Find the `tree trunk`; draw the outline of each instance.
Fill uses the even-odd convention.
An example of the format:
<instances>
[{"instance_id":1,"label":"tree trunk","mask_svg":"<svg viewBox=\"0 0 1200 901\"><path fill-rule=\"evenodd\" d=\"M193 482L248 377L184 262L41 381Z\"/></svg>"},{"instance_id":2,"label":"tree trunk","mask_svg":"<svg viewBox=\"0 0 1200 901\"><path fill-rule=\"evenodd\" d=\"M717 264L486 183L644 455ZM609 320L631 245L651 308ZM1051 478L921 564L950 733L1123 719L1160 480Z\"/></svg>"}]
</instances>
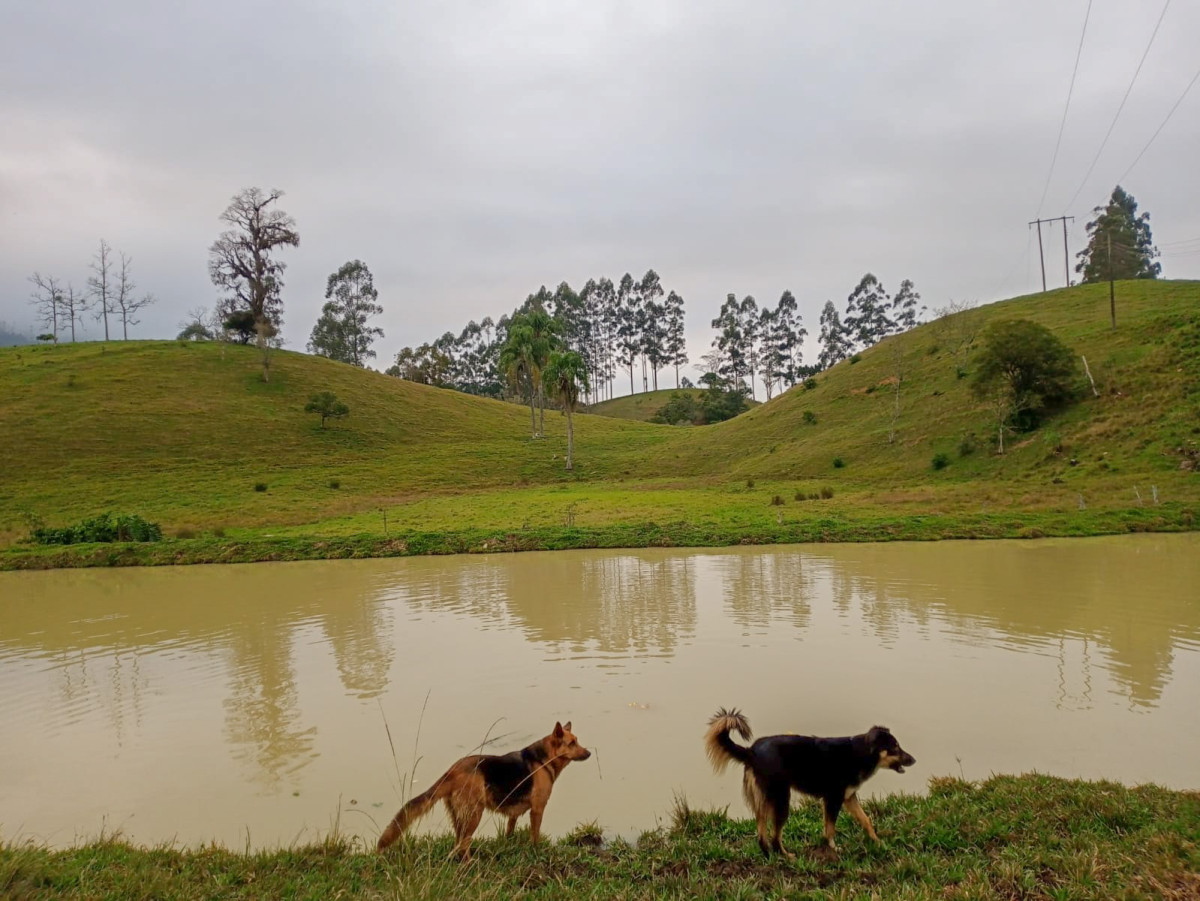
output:
<instances>
[{"instance_id":1,"label":"tree trunk","mask_svg":"<svg viewBox=\"0 0 1200 901\"><path fill-rule=\"evenodd\" d=\"M530 388L529 400L531 416L531 438L537 439L537 429L535 409L535 400L533 387L531 379Z\"/></svg>"},{"instance_id":2,"label":"tree trunk","mask_svg":"<svg viewBox=\"0 0 1200 901\"><path fill-rule=\"evenodd\" d=\"M538 433L539 437L544 437L544 388L539 381L538 390L539 424Z\"/></svg>"},{"instance_id":3,"label":"tree trunk","mask_svg":"<svg viewBox=\"0 0 1200 901\"><path fill-rule=\"evenodd\" d=\"M680 388L679 366L677 362L675 365L676 385L676 389Z\"/></svg>"},{"instance_id":4,"label":"tree trunk","mask_svg":"<svg viewBox=\"0 0 1200 901\"><path fill-rule=\"evenodd\" d=\"M567 444L566 471L573 471L573 430L572 405L565 405L567 421Z\"/></svg>"}]
</instances>

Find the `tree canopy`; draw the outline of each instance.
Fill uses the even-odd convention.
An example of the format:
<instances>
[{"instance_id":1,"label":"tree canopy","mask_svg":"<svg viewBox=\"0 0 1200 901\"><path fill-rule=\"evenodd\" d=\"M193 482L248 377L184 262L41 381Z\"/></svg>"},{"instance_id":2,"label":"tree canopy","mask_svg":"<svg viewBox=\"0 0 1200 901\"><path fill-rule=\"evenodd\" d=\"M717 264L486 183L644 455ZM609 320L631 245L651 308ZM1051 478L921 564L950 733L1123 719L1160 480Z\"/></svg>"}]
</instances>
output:
<instances>
[{"instance_id":1,"label":"tree canopy","mask_svg":"<svg viewBox=\"0 0 1200 901\"><path fill-rule=\"evenodd\" d=\"M1088 244L1077 256L1076 272L1081 273L1083 284L1113 279L1158 279L1162 269L1161 264L1154 261L1160 252L1153 244L1148 212L1138 213L1138 205L1135 199L1118 185L1114 190L1107 205L1094 208L1094 218L1087 224Z\"/></svg>"},{"instance_id":2,"label":"tree canopy","mask_svg":"<svg viewBox=\"0 0 1200 901\"><path fill-rule=\"evenodd\" d=\"M371 346L375 339L383 336L383 329L368 324L368 319L383 312L383 308L377 303L378 292L374 286L372 274L366 264L357 259L346 263L328 277L322 314L313 328L308 345L311 352L359 367L364 366L367 360L376 356Z\"/></svg>"}]
</instances>

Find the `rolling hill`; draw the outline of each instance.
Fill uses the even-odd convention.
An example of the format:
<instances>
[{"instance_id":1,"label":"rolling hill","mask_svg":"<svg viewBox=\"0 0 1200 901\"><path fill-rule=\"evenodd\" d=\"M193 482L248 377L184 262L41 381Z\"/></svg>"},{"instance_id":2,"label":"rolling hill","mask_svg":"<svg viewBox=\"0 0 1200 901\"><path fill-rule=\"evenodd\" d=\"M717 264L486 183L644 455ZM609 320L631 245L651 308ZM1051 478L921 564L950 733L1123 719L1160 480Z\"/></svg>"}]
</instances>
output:
<instances>
[{"instance_id":1,"label":"rolling hill","mask_svg":"<svg viewBox=\"0 0 1200 901\"><path fill-rule=\"evenodd\" d=\"M1109 326L1107 285L1064 289L969 310L886 340L818 376L813 390L798 386L732 421L698 429L679 429L598 415L576 416L577 469L564 473L565 423L560 413L547 411L547 439L531 441L528 408L406 382L312 356L279 352L269 385L261 381L255 349L221 344L140 341L0 349L0 542L11 544L25 534L27 514L58 526L108 509L136 513L161 522L170 536L324 536L379 532L385 511L392 528L433 531L664 524L710 525L728 539L814 519L860 521L899 516L975 517L995 511L1070 517L1079 509L1121 511L1165 504L1185 523L1200 495L1200 477L1187 470L1200 452L1200 282L1118 282L1118 328ZM995 455L991 415L968 391L974 339L990 320L1025 317L1044 324L1088 361L1097 392L1081 377L1082 399L1032 433L1010 436L1008 453ZM331 389L352 408L350 417L323 429L303 407L310 394ZM944 469L931 467L933 455L944 454ZM834 497L812 502L822 488Z\"/></svg>"}]
</instances>

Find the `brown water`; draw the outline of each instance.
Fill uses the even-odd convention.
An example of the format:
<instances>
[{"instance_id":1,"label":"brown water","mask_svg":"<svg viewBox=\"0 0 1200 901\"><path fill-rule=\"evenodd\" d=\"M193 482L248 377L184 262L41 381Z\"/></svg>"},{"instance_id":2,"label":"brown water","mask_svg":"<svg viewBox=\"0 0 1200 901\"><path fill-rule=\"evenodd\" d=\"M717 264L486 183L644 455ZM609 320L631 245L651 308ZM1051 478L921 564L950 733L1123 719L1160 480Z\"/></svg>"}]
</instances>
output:
<instances>
[{"instance_id":1,"label":"brown water","mask_svg":"<svg viewBox=\"0 0 1200 901\"><path fill-rule=\"evenodd\" d=\"M633 835L665 818L675 791L697 805L726 804L743 816L737 774L712 775L699 744L706 720L719 705L740 705L757 731L848 734L883 722L919 760L907 774L882 773L867 785L872 792L923 791L928 777L1026 771L1200 788L1200 551L1200 534L1057 541L808 546L768 549L618 551L0 574L0 838L32 838L58 846L119 829L135 841L271 846L318 838L333 826L372 840L405 795L424 789L452 761L493 737L489 751L521 747L567 719L596 756L565 771L548 809L545 828L557 834L594 819L610 834ZM441 810L426 820L428 829L448 828Z\"/></svg>"}]
</instances>

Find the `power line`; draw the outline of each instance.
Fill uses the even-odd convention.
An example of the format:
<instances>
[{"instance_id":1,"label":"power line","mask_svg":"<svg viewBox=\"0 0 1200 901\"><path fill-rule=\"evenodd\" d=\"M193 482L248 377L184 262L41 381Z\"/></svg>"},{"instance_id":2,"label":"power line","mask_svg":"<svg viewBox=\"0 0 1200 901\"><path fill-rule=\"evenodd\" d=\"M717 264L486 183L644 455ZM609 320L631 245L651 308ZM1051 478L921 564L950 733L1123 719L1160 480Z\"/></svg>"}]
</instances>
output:
<instances>
[{"instance_id":1,"label":"power line","mask_svg":"<svg viewBox=\"0 0 1200 901\"><path fill-rule=\"evenodd\" d=\"M1085 16L1066 101L1058 135L1050 166L1043 189L1043 193L1039 202L1037 216L1041 213L1059 151L1071 100L1083 44L1092 4L1092 0L1088 0Z\"/></svg>"},{"instance_id":2,"label":"power line","mask_svg":"<svg viewBox=\"0 0 1200 901\"><path fill-rule=\"evenodd\" d=\"M1117 181L1119 185L1136 166L1169 121L1176 110L1183 101L1200 76L1199 68L1163 121L1133 162Z\"/></svg>"},{"instance_id":3,"label":"power line","mask_svg":"<svg viewBox=\"0 0 1200 901\"><path fill-rule=\"evenodd\" d=\"M1106 133L1086 173L1074 193L1063 207L1068 209L1084 188L1098 161L1112 133L1131 92L1151 48L1170 4L1171 0L1166 0L1154 29L1131 80Z\"/></svg>"}]
</instances>

